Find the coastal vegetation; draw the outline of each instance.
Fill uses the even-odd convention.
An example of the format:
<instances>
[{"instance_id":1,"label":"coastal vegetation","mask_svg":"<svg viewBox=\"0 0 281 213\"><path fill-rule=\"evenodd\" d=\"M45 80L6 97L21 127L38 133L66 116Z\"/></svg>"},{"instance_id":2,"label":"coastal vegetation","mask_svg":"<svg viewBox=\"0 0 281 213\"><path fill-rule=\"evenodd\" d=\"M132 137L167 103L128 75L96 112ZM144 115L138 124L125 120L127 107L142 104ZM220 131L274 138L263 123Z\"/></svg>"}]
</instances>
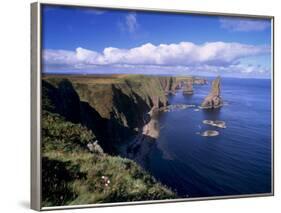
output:
<instances>
[{"instance_id":1,"label":"coastal vegetation","mask_svg":"<svg viewBox=\"0 0 281 213\"><path fill-rule=\"evenodd\" d=\"M140 117L138 114L142 114L151 108L167 105L167 100L159 78L142 83L143 76L129 77L125 79L118 77L114 79L95 79L91 81L87 79L69 79L49 76L43 78L42 87L42 172L43 206L52 206L99 203L169 199L176 198L177 194L173 191L159 182L146 171L133 161L117 155L116 146L119 142L132 134L136 134L136 127L142 124L137 122ZM116 140L110 139L114 132ZM119 135L117 129L124 130Z\"/></svg>"},{"instance_id":2,"label":"coastal vegetation","mask_svg":"<svg viewBox=\"0 0 281 213\"><path fill-rule=\"evenodd\" d=\"M158 112L170 112L195 107L194 105L169 105L168 96L175 93L179 88L183 88L183 94L193 94L193 84L206 84L206 80L190 77L174 77L134 75L97 75L93 76L69 75L44 75L42 82L42 164L43 206L52 206L99 203L171 199L179 197L176 192L161 183L144 170L143 155L149 151L151 144L159 136L158 123L156 117ZM120 156L120 146L133 137L137 139L135 143L129 144L128 148L131 152L131 160ZM208 122L205 124L221 125L217 122Z\"/></svg>"}]
</instances>

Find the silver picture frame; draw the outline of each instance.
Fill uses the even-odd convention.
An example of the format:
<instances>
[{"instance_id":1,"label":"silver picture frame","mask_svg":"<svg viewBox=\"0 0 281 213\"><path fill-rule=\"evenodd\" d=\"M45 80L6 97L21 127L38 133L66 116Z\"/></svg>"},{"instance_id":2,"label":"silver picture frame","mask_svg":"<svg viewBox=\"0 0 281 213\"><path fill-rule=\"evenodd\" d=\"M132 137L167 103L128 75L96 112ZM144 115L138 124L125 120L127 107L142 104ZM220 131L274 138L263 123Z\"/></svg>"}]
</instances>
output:
<instances>
[{"instance_id":1,"label":"silver picture frame","mask_svg":"<svg viewBox=\"0 0 281 213\"><path fill-rule=\"evenodd\" d=\"M79 4L81 3L70 4L55 2L39 1L31 4L31 199L31 208L38 211L66 209L98 207L115 206L133 205L146 204L180 202L206 200L226 199L233 198L244 198L255 197L274 196L274 16L264 15L238 14L200 11L196 11L153 8L130 7L122 6L123 7L97 5L93 4ZM223 16L239 17L258 18L263 18L270 19L272 28L271 37L272 35L271 42L271 65L272 69L271 76L272 82L271 87L271 117L272 123L271 132L272 136L271 147L272 152L271 161L272 162L271 171L272 188L270 193L222 196L195 198L186 198L166 200L156 200L131 202L113 203L78 205L64 206L42 207L41 198L42 200L41 167L41 73L42 63L41 59L42 53L42 49L41 40L42 36L41 21L41 11L43 5L71 6L104 9L132 10L137 11L160 12L175 13L190 14L207 15L214 16L218 15Z\"/></svg>"}]
</instances>

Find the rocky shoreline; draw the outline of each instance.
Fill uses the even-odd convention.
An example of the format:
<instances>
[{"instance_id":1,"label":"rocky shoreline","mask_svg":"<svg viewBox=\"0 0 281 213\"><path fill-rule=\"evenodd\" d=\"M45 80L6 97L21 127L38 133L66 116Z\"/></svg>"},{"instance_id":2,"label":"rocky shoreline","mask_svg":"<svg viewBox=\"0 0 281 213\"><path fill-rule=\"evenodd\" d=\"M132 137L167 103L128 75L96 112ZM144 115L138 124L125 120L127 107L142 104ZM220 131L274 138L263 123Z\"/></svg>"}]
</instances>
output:
<instances>
[{"instance_id":1,"label":"rocky shoreline","mask_svg":"<svg viewBox=\"0 0 281 213\"><path fill-rule=\"evenodd\" d=\"M154 105L148 113L149 117L149 121L142 127L140 132L135 138L134 143L130 144L127 150L126 155L133 159L141 165L144 166L145 164L145 156L148 156L152 145L159 136L160 132L159 124L157 119L158 113L172 112L186 109L191 108L195 108L194 111L198 111L201 109L220 108L223 104L222 100L220 96L220 77L218 77L212 82L212 86L210 94L205 98L201 105L196 108L196 105L179 104L171 105L167 104L166 106L159 107ZM167 83L165 87L165 92L166 96L171 95L169 94L175 95L178 90L182 89L184 95L192 95L194 91L193 90L193 84L197 84L202 85L207 84L207 80L195 79L185 79L181 81L171 80L168 82L177 82L175 87L170 85L169 87ZM226 128L226 124L224 121L214 120L203 120L202 123L211 126L219 128ZM218 136L220 133L216 130L207 130L199 134L204 137L211 137ZM166 88L172 89L170 90Z\"/></svg>"},{"instance_id":2,"label":"rocky shoreline","mask_svg":"<svg viewBox=\"0 0 281 213\"><path fill-rule=\"evenodd\" d=\"M142 164L141 156L145 156L151 145L160 135L160 131L157 117L159 113L171 112L193 108L198 111L205 106L206 99L211 99L212 104L217 97L220 97L220 78L215 79L212 83L212 89L209 95L204 101L200 107L194 105L180 104L170 105L168 99L170 95L175 95L180 89L184 95L190 95L194 94L193 84L204 85L208 83L207 80L193 77L166 77L134 75L119 75L113 76L94 77L92 78L81 76L63 76L46 76L43 80L44 88L48 88L47 93L55 103L57 111L69 120L80 123L86 126L95 133L100 144L107 153L119 154L119 145L129 138L134 137L135 141L128 145L128 151L124 155ZM222 125L215 123L209 124L212 125ZM68 97L68 101L61 97ZM219 105L223 102L219 100ZM218 104L215 105L211 107L217 107ZM145 143L140 146L140 143Z\"/></svg>"},{"instance_id":3,"label":"rocky shoreline","mask_svg":"<svg viewBox=\"0 0 281 213\"><path fill-rule=\"evenodd\" d=\"M90 160L94 155L97 158L95 163L106 167L107 162L110 162L114 174L118 174L120 166L125 168L121 172L131 178L131 170L123 166L129 163L135 167L140 166L139 171L145 174L151 153L157 145L156 141L160 135L160 130L158 116L163 113L171 113L183 110L187 110L200 111L200 107L192 104L169 104L169 97L175 95L180 92L184 95L190 95L194 94L193 84L203 85L208 83L206 80L192 77L165 77L159 76L125 75L99 76L57 76L43 76L42 85L42 103L44 110L53 116L60 115L60 123L59 127L64 131L65 124L76 127L84 134L85 131L93 136L93 140L87 140L83 146L79 146L79 140L74 139L76 144L75 149L79 149L80 158L84 160L84 148L88 152ZM176 196L176 194L168 188L155 181L149 185L145 185L145 187L154 187L158 190L162 190L160 195L170 197ZM102 186L110 188L117 177L108 175L109 171L102 170ZM226 124L221 121L213 121L207 120L202 123L214 127L226 128ZM217 130L208 130L200 134L207 137L220 135ZM87 158L82 164L87 166L89 171L94 168L91 161ZM212 82L212 89L217 91L220 87L220 83ZM50 150L44 155L50 154L51 157L57 150ZM52 123L51 128L58 128L58 123ZM220 92L210 92L214 95L220 97ZM93 176L95 180L100 180L100 177ZM74 145L72 142L66 146ZM69 158L74 163L75 159ZM78 138L82 136L78 132ZM62 157L68 157L67 153ZM212 102L215 96L212 96ZM48 162L53 159L47 159ZM46 115L43 119L47 119ZM74 130L73 134L77 134ZM75 151L70 149L70 152Z\"/></svg>"}]
</instances>

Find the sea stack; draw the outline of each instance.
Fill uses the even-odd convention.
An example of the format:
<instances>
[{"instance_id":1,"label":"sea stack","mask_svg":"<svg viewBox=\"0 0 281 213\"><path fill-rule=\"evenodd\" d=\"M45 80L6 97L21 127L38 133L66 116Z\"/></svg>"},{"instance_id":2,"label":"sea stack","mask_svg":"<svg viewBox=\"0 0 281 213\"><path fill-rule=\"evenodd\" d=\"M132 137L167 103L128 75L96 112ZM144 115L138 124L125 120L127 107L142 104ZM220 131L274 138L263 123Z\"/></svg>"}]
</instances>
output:
<instances>
[{"instance_id":1,"label":"sea stack","mask_svg":"<svg viewBox=\"0 0 281 213\"><path fill-rule=\"evenodd\" d=\"M184 81L184 85L183 94L188 95L192 95L193 93L193 84L192 80L190 80L185 82Z\"/></svg>"},{"instance_id":2,"label":"sea stack","mask_svg":"<svg viewBox=\"0 0 281 213\"><path fill-rule=\"evenodd\" d=\"M220 96L220 86L221 80L219 76L214 80L212 82L212 87L211 91L207 97L204 100L201 105L202 108L210 109L213 108L218 108L222 106L223 102L221 97Z\"/></svg>"}]
</instances>

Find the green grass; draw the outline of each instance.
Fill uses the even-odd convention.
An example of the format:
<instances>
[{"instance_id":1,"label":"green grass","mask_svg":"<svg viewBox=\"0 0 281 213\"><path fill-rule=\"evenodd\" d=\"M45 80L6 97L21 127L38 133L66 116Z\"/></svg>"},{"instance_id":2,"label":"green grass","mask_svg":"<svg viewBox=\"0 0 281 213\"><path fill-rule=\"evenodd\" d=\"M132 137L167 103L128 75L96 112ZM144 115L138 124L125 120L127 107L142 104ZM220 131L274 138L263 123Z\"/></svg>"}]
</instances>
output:
<instances>
[{"instance_id":1,"label":"green grass","mask_svg":"<svg viewBox=\"0 0 281 213\"><path fill-rule=\"evenodd\" d=\"M165 186L161 184L134 162L130 160L116 156L111 156L103 152L99 145L95 144L96 148L94 152L90 152L86 144L93 143L96 139L94 133L81 125L72 123L64 120L62 116L44 110L42 118L42 156L42 183L43 187L42 200L43 206L52 206L101 203L112 202L139 201L150 200L169 199L176 198L177 195Z\"/></svg>"}]
</instances>

